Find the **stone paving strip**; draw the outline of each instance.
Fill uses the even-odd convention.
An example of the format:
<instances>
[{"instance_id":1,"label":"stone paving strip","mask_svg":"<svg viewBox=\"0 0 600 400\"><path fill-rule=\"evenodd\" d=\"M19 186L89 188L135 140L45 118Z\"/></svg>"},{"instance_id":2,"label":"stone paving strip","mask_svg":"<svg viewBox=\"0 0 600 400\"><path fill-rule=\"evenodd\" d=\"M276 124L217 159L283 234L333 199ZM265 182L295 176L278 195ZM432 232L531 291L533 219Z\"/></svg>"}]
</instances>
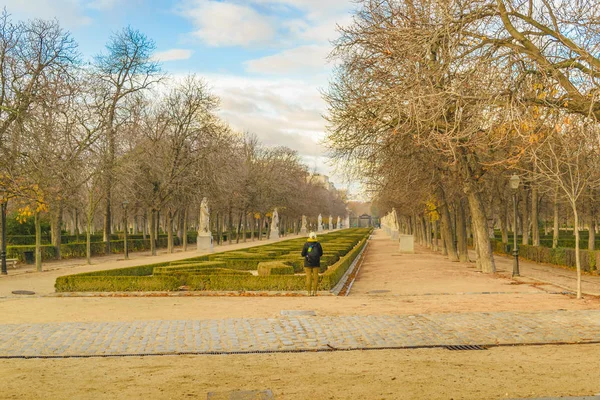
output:
<instances>
[{"instance_id":1,"label":"stone paving strip","mask_svg":"<svg viewBox=\"0 0 600 400\"><path fill-rule=\"evenodd\" d=\"M453 345L481 345L485 346L600 342L600 310L574 311L463 313L390 316L307 316L254 319L192 320L76 323L22 324L0 324L0 357L52 357L187 354L240 353L294 351L429 347Z\"/></svg>"}]
</instances>

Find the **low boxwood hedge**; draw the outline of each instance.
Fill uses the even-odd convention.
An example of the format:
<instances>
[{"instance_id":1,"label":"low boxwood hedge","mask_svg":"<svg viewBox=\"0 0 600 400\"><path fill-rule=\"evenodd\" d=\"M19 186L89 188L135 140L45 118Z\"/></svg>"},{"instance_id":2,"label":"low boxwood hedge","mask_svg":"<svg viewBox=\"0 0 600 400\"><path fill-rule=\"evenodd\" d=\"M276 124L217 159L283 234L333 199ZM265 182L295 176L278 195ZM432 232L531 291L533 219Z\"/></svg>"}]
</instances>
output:
<instances>
[{"instance_id":1,"label":"low boxwood hedge","mask_svg":"<svg viewBox=\"0 0 600 400\"><path fill-rule=\"evenodd\" d=\"M206 270L207 269L224 268L226 267L226 263L222 261L205 261L201 262L192 263L184 264L178 264L161 267L155 267L153 271L153 275L158 275L167 274L175 272L190 272Z\"/></svg>"},{"instance_id":2,"label":"low boxwood hedge","mask_svg":"<svg viewBox=\"0 0 600 400\"><path fill-rule=\"evenodd\" d=\"M262 262L258 264L258 276L283 275L293 275L295 271L293 266L289 265L282 261L272 261L268 262Z\"/></svg>"},{"instance_id":3,"label":"low boxwood hedge","mask_svg":"<svg viewBox=\"0 0 600 400\"><path fill-rule=\"evenodd\" d=\"M85 276L71 275L63 277L57 278L55 286L57 292L71 292L75 291L80 292L112 292L135 291L176 291L180 286L180 280L176 277L166 276Z\"/></svg>"},{"instance_id":4,"label":"low boxwood hedge","mask_svg":"<svg viewBox=\"0 0 600 400\"><path fill-rule=\"evenodd\" d=\"M294 251L274 256L265 252L228 252L193 258L172 263L161 263L138 267L96 272L61 277L56 280L56 290L60 292L69 291L137 291L144 290L153 291L160 290L164 291L177 290L181 286L186 286L191 290L242 291L289 291L304 290L305 276L292 274L303 270L303 259L299 251L305 240L295 240L299 247L293 246ZM329 266L328 270L321 275L319 286L320 290L329 290L336 285L365 245L371 230L363 229L353 233L351 242L360 237L358 244L348 250L347 254L341 257L338 248L343 246L337 242L335 251L325 253L322 259L323 271ZM255 276L246 271L258 269L259 263L264 266L259 270L267 276Z\"/></svg>"}]
</instances>

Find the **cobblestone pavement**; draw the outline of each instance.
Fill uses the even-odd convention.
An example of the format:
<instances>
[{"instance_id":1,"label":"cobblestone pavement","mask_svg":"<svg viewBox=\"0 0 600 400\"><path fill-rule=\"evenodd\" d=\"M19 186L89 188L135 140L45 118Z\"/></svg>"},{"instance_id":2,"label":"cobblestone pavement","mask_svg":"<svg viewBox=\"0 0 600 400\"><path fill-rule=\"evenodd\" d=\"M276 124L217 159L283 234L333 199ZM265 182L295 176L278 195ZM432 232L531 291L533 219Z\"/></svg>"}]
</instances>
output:
<instances>
[{"instance_id":1,"label":"cobblestone pavement","mask_svg":"<svg viewBox=\"0 0 600 400\"><path fill-rule=\"evenodd\" d=\"M245 319L114 322L82 323L21 324L0 325L0 357L33 357L96 356L148 354L282 351L375 348L398 348L453 345L498 345L548 343L580 343L600 341L600 310L575 311L468 313L390 316L286 317L267 319Z\"/></svg>"}]
</instances>

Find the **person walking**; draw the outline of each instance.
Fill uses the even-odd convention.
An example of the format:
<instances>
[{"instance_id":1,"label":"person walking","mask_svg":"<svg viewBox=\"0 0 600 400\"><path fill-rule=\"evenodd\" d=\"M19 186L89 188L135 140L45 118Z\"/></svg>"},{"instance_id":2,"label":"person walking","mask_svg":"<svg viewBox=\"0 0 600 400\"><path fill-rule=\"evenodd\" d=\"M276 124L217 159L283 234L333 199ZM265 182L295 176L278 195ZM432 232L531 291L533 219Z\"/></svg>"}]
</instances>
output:
<instances>
[{"instance_id":1,"label":"person walking","mask_svg":"<svg viewBox=\"0 0 600 400\"><path fill-rule=\"evenodd\" d=\"M303 248L301 255L304 257L304 267L306 275L306 288L309 296L316 296L317 292L318 281L320 266L320 259L323 254L323 250L321 244L317 241L317 236L315 232L310 232L309 237Z\"/></svg>"}]
</instances>

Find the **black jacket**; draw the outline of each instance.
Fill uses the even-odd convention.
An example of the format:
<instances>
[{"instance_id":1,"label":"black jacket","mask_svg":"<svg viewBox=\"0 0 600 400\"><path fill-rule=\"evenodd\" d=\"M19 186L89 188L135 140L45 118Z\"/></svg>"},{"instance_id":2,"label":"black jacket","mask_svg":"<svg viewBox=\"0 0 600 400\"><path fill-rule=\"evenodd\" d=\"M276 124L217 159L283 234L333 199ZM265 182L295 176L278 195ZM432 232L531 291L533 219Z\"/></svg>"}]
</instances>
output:
<instances>
[{"instance_id":1,"label":"black jacket","mask_svg":"<svg viewBox=\"0 0 600 400\"><path fill-rule=\"evenodd\" d=\"M323 254L323 250L321 244L318 242L306 242L301 253L304 258L304 266L307 267L320 267L320 259ZM313 245L315 250L317 250L319 255L318 260L317 262L312 262L314 263L309 262L307 255L308 255L308 250L310 245Z\"/></svg>"}]
</instances>

